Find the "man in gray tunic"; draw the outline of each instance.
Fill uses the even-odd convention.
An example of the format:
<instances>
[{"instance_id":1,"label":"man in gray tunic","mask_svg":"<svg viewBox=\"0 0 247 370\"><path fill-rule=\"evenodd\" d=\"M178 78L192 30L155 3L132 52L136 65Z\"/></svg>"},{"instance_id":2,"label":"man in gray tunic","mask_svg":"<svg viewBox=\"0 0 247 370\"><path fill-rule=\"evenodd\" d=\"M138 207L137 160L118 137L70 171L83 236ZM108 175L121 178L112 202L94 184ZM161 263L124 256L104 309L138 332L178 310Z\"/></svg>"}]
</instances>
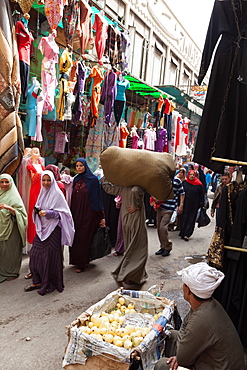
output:
<instances>
[{"instance_id":1,"label":"man in gray tunic","mask_svg":"<svg viewBox=\"0 0 247 370\"><path fill-rule=\"evenodd\" d=\"M211 267L204 262L189 266L177 273L182 276L184 297L189 303L191 307L189 312L185 318L179 331L171 330L171 337L166 340L165 357L159 360L155 367L155 370L172 370L176 369L180 366L190 369L201 370L226 370L245 369L243 348L236 330L232 322L223 308L212 296L213 292L220 284L224 277L224 274L216 269Z\"/></svg>"}]
</instances>

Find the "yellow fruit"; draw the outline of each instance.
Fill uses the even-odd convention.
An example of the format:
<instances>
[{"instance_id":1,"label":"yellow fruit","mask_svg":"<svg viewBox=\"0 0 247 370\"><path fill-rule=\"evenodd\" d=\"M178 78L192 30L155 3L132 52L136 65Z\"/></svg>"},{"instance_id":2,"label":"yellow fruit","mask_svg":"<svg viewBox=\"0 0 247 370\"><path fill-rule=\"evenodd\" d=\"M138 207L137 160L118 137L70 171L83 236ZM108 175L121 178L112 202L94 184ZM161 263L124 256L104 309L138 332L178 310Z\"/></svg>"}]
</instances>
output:
<instances>
[{"instance_id":1,"label":"yellow fruit","mask_svg":"<svg viewBox=\"0 0 247 370\"><path fill-rule=\"evenodd\" d=\"M126 306L124 305L123 304L120 308L121 311L124 312L126 311Z\"/></svg>"},{"instance_id":2,"label":"yellow fruit","mask_svg":"<svg viewBox=\"0 0 247 370\"><path fill-rule=\"evenodd\" d=\"M109 322L115 321L114 320L113 314L109 314L108 317Z\"/></svg>"},{"instance_id":3,"label":"yellow fruit","mask_svg":"<svg viewBox=\"0 0 247 370\"><path fill-rule=\"evenodd\" d=\"M119 324L122 325L123 325L125 319L124 316L120 316L119 319Z\"/></svg>"},{"instance_id":4,"label":"yellow fruit","mask_svg":"<svg viewBox=\"0 0 247 370\"><path fill-rule=\"evenodd\" d=\"M135 331L135 327L131 325L128 325L124 328L127 330L128 334L130 334Z\"/></svg>"},{"instance_id":5,"label":"yellow fruit","mask_svg":"<svg viewBox=\"0 0 247 370\"><path fill-rule=\"evenodd\" d=\"M139 337L134 337L132 340L133 347L137 347L140 343L141 341Z\"/></svg>"},{"instance_id":6,"label":"yellow fruit","mask_svg":"<svg viewBox=\"0 0 247 370\"><path fill-rule=\"evenodd\" d=\"M132 341L127 339L128 340L125 340L123 344L125 349L129 349L132 348Z\"/></svg>"},{"instance_id":7,"label":"yellow fruit","mask_svg":"<svg viewBox=\"0 0 247 370\"><path fill-rule=\"evenodd\" d=\"M94 325L94 323L90 321L88 325L89 328L92 328Z\"/></svg>"},{"instance_id":8,"label":"yellow fruit","mask_svg":"<svg viewBox=\"0 0 247 370\"><path fill-rule=\"evenodd\" d=\"M108 333L109 334L104 334L103 336L103 340L109 343L112 343L113 341L113 335Z\"/></svg>"},{"instance_id":9,"label":"yellow fruit","mask_svg":"<svg viewBox=\"0 0 247 370\"><path fill-rule=\"evenodd\" d=\"M128 304L127 308L130 309L134 309L134 305L131 303L129 304Z\"/></svg>"},{"instance_id":10,"label":"yellow fruit","mask_svg":"<svg viewBox=\"0 0 247 370\"><path fill-rule=\"evenodd\" d=\"M119 305L124 305L125 303L125 299L122 297L121 296L118 300L118 302L121 304Z\"/></svg>"},{"instance_id":11,"label":"yellow fruit","mask_svg":"<svg viewBox=\"0 0 247 370\"><path fill-rule=\"evenodd\" d=\"M116 305L117 308L120 308L121 306L120 302L119 304L118 302Z\"/></svg>"}]
</instances>

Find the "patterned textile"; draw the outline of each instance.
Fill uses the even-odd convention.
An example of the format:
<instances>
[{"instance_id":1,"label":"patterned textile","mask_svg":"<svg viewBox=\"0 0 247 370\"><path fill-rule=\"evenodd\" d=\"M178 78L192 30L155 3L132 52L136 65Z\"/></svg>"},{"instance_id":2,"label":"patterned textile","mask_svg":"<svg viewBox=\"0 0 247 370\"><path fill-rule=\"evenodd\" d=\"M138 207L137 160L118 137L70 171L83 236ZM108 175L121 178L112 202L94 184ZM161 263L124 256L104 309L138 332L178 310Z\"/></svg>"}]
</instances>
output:
<instances>
[{"instance_id":1,"label":"patterned textile","mask_svg":"<svg viewBox=\"0 0 247 370\"><path fill-rule=\"evenodd\" d=\"M224 231L225 230L220 227L216 226L214 234L211 241L210 246L206 255L207 260L209 261L211 266L213 266L217 268L222 268L223 266L224 246Z\"/></svg>"},{"instance_id":2,"label":"patterned textile","mask_svg":"<svg viewBox=\"0 0 247 370\"><path fill-rule=\"evenodd\" d=\"M46 16L51 29L56 29L59 23L63 16L63 10L66 3L66 0L46 0L45 5L45 14Z\"/></svg>"},{"instance_id":3,"label":"patterned textile","mask_svg":"<svg viewBox=\"0 0 247 370\"><path fill-rule=\"evenodd\" d=\"M0 63L1 67L0 76L0 119L1 123L0 130L0 173L4 172L13 175L16 171L21 163L24 147L22 133L22 126L17 111L19 105L20 87L19 65L18 54L15 32L15 29L12 23L11 10L8 0L4 0L1 2L0 13ZM8 15L8 19L6 19L6 14Z\"/></svg>"},{"instance_id":4,"label":"patterned textile","mask_svg":"<svg viewBox=\"0 0 247 370\"><path fill-rule=\"evenodd\" d=\"M79 4L78 0L68 0L68 5L65 5L63 15L63 20L62 20L67 44L70 44L73 36L77 27L78 20L79 14Z\"/></svg>"}]
</instances>

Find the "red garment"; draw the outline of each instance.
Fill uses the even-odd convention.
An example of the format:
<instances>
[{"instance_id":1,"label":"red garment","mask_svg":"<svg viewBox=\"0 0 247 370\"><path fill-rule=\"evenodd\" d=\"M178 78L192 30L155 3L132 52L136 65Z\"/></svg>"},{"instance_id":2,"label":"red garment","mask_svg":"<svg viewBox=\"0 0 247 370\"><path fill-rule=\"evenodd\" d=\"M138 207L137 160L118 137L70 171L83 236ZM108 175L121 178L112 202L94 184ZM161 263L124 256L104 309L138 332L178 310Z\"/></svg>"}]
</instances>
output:
<instances>
[{"instance_id":1,"label":"red garment","mask_svg":"<svg viewBox=\"0 0 247 370\"><path fill-rule=\"evenodd\" d=\"M163 103L164 105L164 100L162 96L160 96L158 100L157 110L155 110L160 112L162 108Z\"/></svg>"},{"instance_id":2,"label":"red garment","mask_svg":"<svg viewBox=\"0 0 247 370\"><path fill-rule=\"evenodd\" d=\"M119 147L123 148L127 148L126 147L127 136L129 135L129 131L128 130L125 126L121 126L120 129L120 136Z\"/></svg>"},{"instance_id":3,"label":"red garment","mask_svg":"<svg viewBox=\"0 0 247 370\"><path fill-rule=\"evenodd\" d=\"M189 131L188 126L190 121L188 119L184 119L183 121L182 128L182 133L183 131L186 135L185 140L185 144L188 145L188 135Z\"/></svg>"},{"instance_id":4,"label":"red garment","mask_svg":"<svg viewBox=\"0 0 247 370\"><path fill-rule=\"evenodd\" d=\"M81 50L81 54L85 54L84 53L87 47L89 40L91 36L91 20L92 12L91 8L87 2L83 0L81 0L80 3L80 20L79 25L80 23L79 31Z\"/></svg>"},{"instance_id":5,"label":"red garment","mask_svg":"<svg viewBox=\"0 0 247 370\"><path fill-rule=\"evenodd\" d=\"M196 173L196 171L192 170L191 169L188 173L186 180L187 182L193 185L202 185L201 181L196 177L196 174L194 180L192 181L193 180L189 180L189 175L193 172L195 175Z\"/></svg>"},{"instance_id":6,"label":"red garment","mask_svg":"<svg viewBox=\"0 0 247 370\"><path fill-rule=\"evenodd\" d=\"M175 148L175 153L176 151L176 150L179 144L180 144L180 140L181 126L181 118L182 117L178 116L176 126L176 133Z\"/></svg>"},{"instance_id":7,"label":"red garment","mask_svg":"<svg viewBox=\"0 0 247 370\"><path fill-rule=\"evenodd\" d=\"M57 184L60 189L64 195L66 199L66 191L65 187L63 183L59 181L57 181Z\"/></svg>"},{"instance_id":8,"label":"red garment","mask_svg":"<svg viewBox=\"0 0 247 370\"><path fill-rule=\"evenodd\" d=\"M166 98L164 102L165 106L164 113L168 115L170 115L171 111L171 104L169 100L169 99Z\"/></svg>"},{"instance_id":9,"label":"red garment","mask_svg":"<svg viewBox=\"0 0 247 370\"><path fill-rule=\"evenodd\" d=\"M21 21L17 21L16 26L16 33L17 41L19 56L19 60L22 61L28 65L30 65L30 54L31 46L32 42L34 39L31 32L27 29Z\"/></svg>"},{"instance_id":10,"label":"red garment","mask_svg":"<svg viewBox=\"0 0 247 370\"><path fill-rule=\"evenodd\" d=\"M31 184L29 202L28 220L27 233L27 241L31 244L33 244L33 241L36 234L36 230L35 225L33 222L32 216L33 210L37 200L41 187L41 173L38 173L36 169L32 163L32 159L30 158L27 165L27 170L32 174L31 179ZM44 171L45 167L42 165L42 161L40 158L39 163Z\"/></svg>"},{"instance_id":11,"label":"red garment","mask_svg":"<svg viewBox=\"0 0 247 370\"><path fill-rule=\"evenodd\" d=\"M93 28L96 31L95 44L99 64L101 65L103 64L102 59L104 53L106 41L107 37L108 23L105 18L98 13L96 14L95 15L95 20Z\"/></svg>"},{"instance_id":12,"label":"red garment","mask_svg":"<svg viewBox=\"0 0 247 370\"><path fill-rule=\"evenodd\" d=\"M102 81L104 78L102 70L97 66L93 66L90 76L90 77L94 78L93 82L92 91L91 106L91 110L92 116L97 118L98 116L98 107L100 99L101 87L100 85Z\"/></svg>"}]
</instances>

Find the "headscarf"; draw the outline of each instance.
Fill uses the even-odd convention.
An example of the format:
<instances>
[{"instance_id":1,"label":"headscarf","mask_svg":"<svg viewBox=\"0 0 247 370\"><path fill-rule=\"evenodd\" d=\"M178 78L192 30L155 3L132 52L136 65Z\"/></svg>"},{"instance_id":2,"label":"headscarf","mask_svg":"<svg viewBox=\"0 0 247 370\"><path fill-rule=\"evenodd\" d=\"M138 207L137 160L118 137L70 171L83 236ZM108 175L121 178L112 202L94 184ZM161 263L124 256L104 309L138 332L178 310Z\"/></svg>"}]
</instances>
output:
<instances>
[{"instance_id":1,"label":"headscarf","mask_svg":"<svg viewBox=\"0 0 247 370\"><path fill-rule=\"evenodd\" d=\"M45 170L48 170L52 172L54 176L56 181L61 181L61 176L59 168L57 166L50 164L51 165L47 165L45 168Z\"/></svg>"},{"instance_id":2,"label":"headscarf","mask_svg":"<svg viewBox=\"0 0 247 370\"><path fill-rule=\"evenodd\" d=\"M211 297L215 289L219 286L225 275L220 271L213 267L210 267L206 262L199 262L201 263L194 264L177 272L182 278L183 283L187 285L191 291L193 293L200 298L207 299Z\"/></svg>"},{"instance_id":3,"label":"headscarf","mask_svg":"<svg viewBox=\"0 0 247 370\"><path fill-rule=\"evenodd\" d=\"M81 162L85 167L85 172L81 174L78 174L74 177L73 186L74 187L77 181L82 180L85 182L89 195L90 205L92 210L96 212L101 211L104 209L103 205L101 189L100 184L98 179L91 171L85 159L84 158L80 158L75 161L77 162Z\"/></svg>"},{"instance_id":4,"label":"headscarf","mask_svg":"<svg viewBox=\"0 0 247 370\"><path fill-rule=\"evenodd\" d=\"M36 232L40 239L42 241L46 240L51 234L54 230L60 221L61 229L61 244L71 246L73 241L74 235L74 224L70 210L66 200L64 196L58 186L51 171L46 170L41 173L41 190L36 203L36 207L41 210L54 210L59 212L60 219L56 218L48 219L45 217L41 217L33 211L33 219L36 226ZM42 185L42 179L44 175L48 175L51 179L51 185L49 189L45 189Z\"/></svg>"},{"instance_id":5,"label":"headscarf","mask_svg":"<svg viewBox=\"0 0 247 370\"><path fill-rule=\"evenodd\" d=\"M20 195L16 187L12 178L9 174L0 174L0 180L5 179L9 180L10 184L9 190L4 191L0 189L0 204L4 203L14 208L18 228L22 241L23 248L25 246L26 242L27 213ZM13 217L9 210L3 209L0 212L0 241L8 240L12 232L14 226L14 222Z\"/></svg>"},{"instance_id":6,"label":"headscarf","mask_svg":"<svg viewBox=\"0 0 247 370\"><path fill-rule=\"evenodd\" d=\"M187 182L193 185L202 185L201 181L196 177L196 176L195 174L194 180L190 180L189 177L192 171L193 172L195 173L196 171L194 170L190 170L188 173L186 180Z\"/></svg>"}]
</instances>

